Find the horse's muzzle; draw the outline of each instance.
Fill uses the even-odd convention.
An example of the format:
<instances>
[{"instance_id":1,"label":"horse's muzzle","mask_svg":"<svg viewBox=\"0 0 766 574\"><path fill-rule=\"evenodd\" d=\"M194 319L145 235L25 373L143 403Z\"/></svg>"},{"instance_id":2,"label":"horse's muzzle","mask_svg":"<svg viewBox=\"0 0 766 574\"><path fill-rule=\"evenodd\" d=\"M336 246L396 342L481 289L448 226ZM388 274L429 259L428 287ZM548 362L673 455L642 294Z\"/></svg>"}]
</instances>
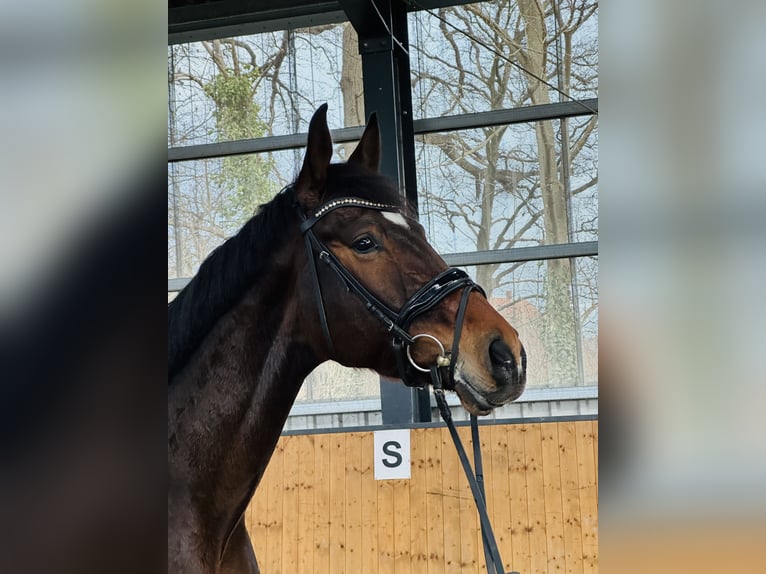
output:
<instances>
[{"instance_id":1,"label":"horse's muzzle","mask_svg":"<svg viewBox=\"0 0 766 574\"><path fill-rule=\"evenodd\" d=\"M465 363L461 363L455 374L454 389L459 396L464 407L473 414L479 416L489 414L492 410L519 398L524 391L526 379L526 354L523 347L519 347L519 353L516 357L506 343L501 339L496 339L489 345L487 359L489 364L485 363L487 369L484 376L477 376Z\"/></svg>"},{"instance_id":2,"label":"horse's muzzle","mask_svg":"<svg viewBox=\"0 0 766 574\"><path fill-rule=\"evenodd\" d=\"M496 390L486 394L486 398L491 404L499 406L505 404L518 398L524 390L526 381L526 353L523 346L520 347L520 361L516 359L510 347L501 339L497 339L489 345L489 354L492 376L496 385Z\"/></svg>"}]
</instances>

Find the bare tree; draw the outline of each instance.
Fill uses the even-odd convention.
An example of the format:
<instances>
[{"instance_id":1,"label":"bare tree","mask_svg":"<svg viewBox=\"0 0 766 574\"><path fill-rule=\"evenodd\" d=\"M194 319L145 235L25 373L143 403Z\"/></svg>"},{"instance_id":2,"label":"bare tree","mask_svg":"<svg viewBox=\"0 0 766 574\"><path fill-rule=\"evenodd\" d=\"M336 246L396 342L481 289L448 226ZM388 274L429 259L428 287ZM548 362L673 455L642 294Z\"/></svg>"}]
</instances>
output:
<instances>
[{"instance_id":1,"label":"bare tree","mask_svg":"<svg viewBox=\"0 0 766 574\"><path fill-rule=\"evenodd\" d=\"M255 52L247 43L236 39L203 41L194 47L205 54L194 54L191 45L171 46L173 67L169 79L172 95L183 98L202 113L171 118L170 133L173 145L177 145L202 133L216 141L226 141L263 136L267 128L261 117L261 108L253 100L263 77L263 71L276 67L283 56L279 52L259 65ZM189 273L210 251L238 229L270 195L267 181L270 165L269 159L252 154L173 165L170 172L173 206L170 224L173 228L174 264L179 275Z\"/></svg>"},{"instance_id":2,"label":"bare tree","mask_svg":"<svg viewBox=\"0 0 766 574\"><path fill-rule=\"evenodd\" d=\"M533 134L504 126L424 136L421 154L436 155L440 173L432 186L425 185L430 218L443 221L461 241L480 251L540 243L555 244L570 242L576 231L587 231L587 223L573 229L572 198L593 193L597 180L594 156L596 117L568 122L536 121ZM516 3L487 2L439 10L440 19L428 21L418 46L420 66L415 66L413 88L421 96L422 115L451 114L551 103L558 94L553 85L564 93L578 95L592 91L596 80L595 36L582 33L594 19L597 3L584 0L561 3L520 0ZM548 260L543 277L523 280L542 283L532 296L538 299L550 383L568 385L579 379L576 324L582 317L575 317L574 280L569 260ZM484 265L477 268L477 280L490 290L520 286L515 275L521 265ZM572 186L572 167L578 172Z\"/></svg>"}]
</instances>

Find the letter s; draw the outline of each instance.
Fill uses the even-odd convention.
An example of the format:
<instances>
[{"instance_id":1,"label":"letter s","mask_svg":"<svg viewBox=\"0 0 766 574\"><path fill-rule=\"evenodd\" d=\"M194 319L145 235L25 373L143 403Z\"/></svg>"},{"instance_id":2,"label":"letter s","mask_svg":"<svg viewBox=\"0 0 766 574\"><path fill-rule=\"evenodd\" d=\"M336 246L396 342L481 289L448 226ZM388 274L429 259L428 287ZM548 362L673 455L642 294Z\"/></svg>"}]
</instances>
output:
<instances>
[{"instance_id":1,"label":"letter s","mask_svg":"<svg viewBox=\"0 0 766 574\"><path fill-rule=\"evenodd\" d=\"M396 441L389 441L384 443L382 449L385 454L395 458L393 462L385 457L382 461L387 468L392 468L400 466L402 462L402 456L398 450L402 448L401 444Z\"/></svg>"}]
</instances>

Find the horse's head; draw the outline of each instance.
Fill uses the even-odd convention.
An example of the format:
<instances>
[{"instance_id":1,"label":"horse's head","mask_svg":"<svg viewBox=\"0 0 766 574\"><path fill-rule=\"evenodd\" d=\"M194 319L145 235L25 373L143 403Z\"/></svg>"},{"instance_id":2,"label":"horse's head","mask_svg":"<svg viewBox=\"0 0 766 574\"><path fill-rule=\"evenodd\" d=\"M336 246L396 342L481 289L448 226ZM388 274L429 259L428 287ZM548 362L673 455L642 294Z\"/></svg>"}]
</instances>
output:
<instances>
[{"instance_id":1,"label":"horse's head","mask_svg":"<svg viewBox=\"0 0 766 574\"><path fill-rule=\"evenodd\" d=\"M332 145L324 105L316 112L310 124L306 157L293 191L304 220L302 225L307 257L300 274L303 322L314 335L313 345L319 358L332 359L348 366L370 368L387 377L403 378L410 384L428 384L430 367L440 361L443 372L455 371L444 385L455 390L467 411L482 415L522 395L526 378L526 355L517 333L487 301L478 287L459 270L452 270L427 242L422 226L415 219L393 184L379 173L380 143L377 122L373 114L356 149L345 164L330 164ZM457 355L452 353L457 331L460 335Z\"/></svg>"}]
</instances>

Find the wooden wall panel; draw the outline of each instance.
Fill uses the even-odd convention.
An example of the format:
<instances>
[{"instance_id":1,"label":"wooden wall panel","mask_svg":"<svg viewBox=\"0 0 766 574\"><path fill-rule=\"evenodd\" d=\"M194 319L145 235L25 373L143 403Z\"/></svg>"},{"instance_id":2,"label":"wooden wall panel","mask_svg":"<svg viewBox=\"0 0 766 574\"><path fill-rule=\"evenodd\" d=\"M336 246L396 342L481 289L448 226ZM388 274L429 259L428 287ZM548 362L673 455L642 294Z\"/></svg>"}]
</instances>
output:
<instances>
[{"instance_id":1,"label":"wooden wall panel","mask_svg":"<svg viewBox=\"0 0 766 574\"><path fill-rule=\"evenodd\" d=\"M459 481L459 502L460 512L459 529L461 534L460 541L460 573L476 572L479 564L479 546L477 546L478 518L470 488L462 466L458 465L456 473ZM459 427L458 431L461 439L468 453L472 453L473 449L469 427Z\"/></svg>"},{"instance_id":2,"label":"wooden wall panel","mask_svg":"<svg viewBox=\"0 0 766 574\"><path fill-rule=\"evenodd\" d=\"M526 432L526 425L516 425L507 428L508 436L509 461L508 476L509 481L508 490L508 495L510 502L511 526L511 534L513 539L512 558L512 564L513 570L526 573L530 570L529 530L525 463L525 453L524 436Z\"/></svg>"},{"instance_id":3,"label":"wooden wall panel","mask_svg":"<svg viewBox=\"0 0 766 574\"><path fill-rule=\"evenodd\" d=\"M394 537L394 505L393 490L394 488L392 479L383 481L376 481L378 494L377 498L378 506L378 522L377 526L378 534L378 562L379 574L394 574L394 558L395 554Z\"/></svg>"},{"instance_id":4,"label":"wooden wall panel","mask_svg":"<svg viewBox=\"0 0 766 574\"><path fill-rule=\"evenodd\" d=\"M283 523L283 533L281 567L283 572L298 572L298 553L299 543L298 539L300 510L299 512L299 504L300 449L301 437L295 436L287 436L283 442L284 447L283 458L283 499L282 503Z\"/></svg>"},{"instance_id":5,"label":"wooden wall panel","mask_svg":"<svg viewBox=\"0 0 766 574\"><path fill-rule=\"evenodd\" d=\"M541 428L541 445L543 465L543 485L546 517L545 521L547 560L547 572L565 572L566 566L563 527L563 511L561 489L561 478L559 457L560 453L557 424L543 424Z\"/></svg>"},{"instance_id":6,"label":"wooden wall panel","mask_svg":"<svg viewBox=\"0 0 766 574\"><path fill-rule=\"evenodd\" d=\"M378 574L379 570L378 555L378 512L377 483L374 479L374 470L372 453L374 445L373 433L364 433L361 440L362 488L362 572L372 574Z\"/></svg>"},{"instance_id":7,"label":"wooden wall panel","mask_svg":"<svg viewBox=\"0 0 766 574\"><path fill-rule=\"evenodd\" d=\"M314 535L314 573L319 574L329 574L329 531L330 521L329 517L330 501L330 455L331 445L330 441L331 435L314 435L314 461L315 491L313 521L315 526ZM264 479L269 478L270 467L268 467ZM260 495L260 488L256 493L254 499ZM305 518L311 520L310 515ZM254 541L254 547L258 549Z\"/></svg>"},{"instance_id":8,"label":"wooden wall panel","mask_svg":"<svg viewBox=\"0 0 766 574\"><path fill-rule=\"evenodd\" d=\"M580 513L579 484L576 441L576 431L574 423L559 423L559 439L561 482L562 490L564 542L566 557L566 574L583 574L582 553L582 538Z\"/></svg>"},{"instance_id":9,"label":"wooden wall panel","mask_svg":"<svg viewBox=\"0 0 766 574\"><path fill-rule=\"evenodd\" d=\"M411 434L411 455L412 465L410 487L410 542L411 574L428 574L427 562L428 550L428 503L426 491L427 484L426 469L426 461L427 451L425 442L426 434L421 432Z\"/></svg>"},{"instance_id":10,"label":"wooden wall panel","mask_svg":"<svg viewBox=\"0 0 766 574\"><path fill-rule=\"evenodd\" d=\"M578 475L580 491L580 511L583 569L586 574L594 574L598 571L597 564L597 500L596 467L594 444L595 439L592 426L582 425L575 429L576 437L578 464Z\"/></svg>"},{"instance_id":11,"label":"wooden wall panel","mask_svg":"<svg viewBox=\"0 0 766 574\"><path fill-rule=\"evenodd\" d=\"M442 466L442 443L441 432L434 431L422 433L424 437L427 450L425 479L426 483L425 489L428 503L427 512L427 527L428 535L427 570L428 574L443 574L445 570L445 559L444 544L445 536L443 506Z\"/></svg>"},{"instance_id":12,"label":"wooden wall panel","mask_svg":"<svg viewBox=\"0 0 766 574\"><path fill-rule=\"evenodd\" d=\"M446 427L411 430L412 479L374 481L373 432L360 432L283 436L245 517L263 574L291 572L326 574L419 574L486 573L479 523L470 491ZM597 573L598 513L598 421L581 421L482 426L481 435L486 490L491 520L506 569L528 574ZM467 449L471 449L470 429L462 427L459 431Z\"/></svg>"},{"instance_id":13,"label":"wooden wall panel","mask_svg":"<svg viewBox=\"0 0 766 574\"><path fill-rule=\"evenodd\" d=\"M257 491L257 495L267 494L267 507L266 552L262 553L264 561L259 563L262 572L267 572L277 574L281 572L281 557L283 521L283 504L284 492L282 480L282 475L284 463L284 441L280 440L268 466L267 472ZM262 554L256 552L256 557Z\"/></svg>"},{"instance_id":14,"label":"wooden wall panel","mask_svg":"<svg viewBox=\"0 0 766 574\"><path fill-rule=\"evenodd\" d=\"M524 439L525 455L525 463L524 468L526 476L527 493L527 526L529 538L530 562L528 574L547 574L547 550L545 525L546 521L545 507L544 480L542 472L542 445L540 423L523 425L526 430Z\"/></svg>"},{"instance_id":15,"label":"wooden wall panel","mask_svg":"<svg viewBox=\"0 0 766 574\"><path fill-rule=\"evenodd\" d=\"M346 441L346 497L345 501L346 513L346 535L345 539L346 557L346 573L362 572L362 556L363 552L362 535L362 434L348 434Z\"/></svg>"},{"instance_id":16,"label":"wooden wall panel","mask_svg":"<svg viewBox=\"0 0 766 574\"><path fill-rule=\"evenodd\" d=\"M453 444L450 437L449 432L445 427L440 430L441 437L442 459L441 463L442 469L442 509L444 524L444 541L445 573L450 574L460 572L461 548L461 532L459 519L460 513L460 500L459 481L461 470L458 457L452 455Z\"/></svg>"},{"instance_id":17,"label":"wooden wall panel","mask_svg":"<svg viewBox=\"0 0 766 574\"><path fill-rule=\"evenodd\" d=\"M331 574L344 574L346 562L345 556L346 550L345 544L346 526L345 522L346 470L346 433L336 433L331 435L330 474L329 480L330 484L329 538L329 551L330 557L329 570Z\"/></svg>"},{"instance_id":18,"label":"wooden wall panel","mask_svg":"<svg viewBox=\"0 0 766 574\"><path fill-rule=\"evenodd\" d=\"M485 475L491 476L491 488L487 489L487 502L489 514L506 572L512 571L513 547L511 522L510 503L508 495L508 483L507 470L509 466L508 435L507 427L498 425L493 425L480 430L483 437L489 434L490 438L489 451L483 450L483 459L489 462L489 466L485 467Z\"/></svg>"},{"instance_id":19,"label":"wooden wall panel","mask_svg":"<svg viewBox=\"0 0 766 574\"><path fill-rule=\"evenodd\" d=\"M314 572L313 562L315 553L315 537L314 510L316 506L315 497L316 484L315 473L315 437L310 434L298 440L299 446L300 465L299 472L300 481L298 486L299 490L298 539L297 547L298 557L298 572Z\"/></svg>"}]
</instances>

